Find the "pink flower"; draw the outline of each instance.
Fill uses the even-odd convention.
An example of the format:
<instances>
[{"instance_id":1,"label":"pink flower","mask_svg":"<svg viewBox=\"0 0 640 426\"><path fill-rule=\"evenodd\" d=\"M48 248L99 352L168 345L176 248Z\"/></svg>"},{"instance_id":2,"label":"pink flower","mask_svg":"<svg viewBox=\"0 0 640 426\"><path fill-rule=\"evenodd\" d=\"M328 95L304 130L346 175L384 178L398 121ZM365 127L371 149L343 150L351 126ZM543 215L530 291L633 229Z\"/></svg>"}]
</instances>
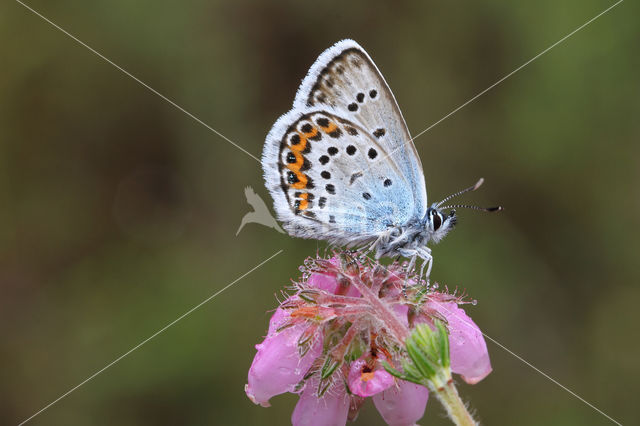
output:
<instances>
[{"instance_id":1,"label":"pink flower","mask_svg":"<svg viewBox=\"0 0 640 426\"><path fill-rule=\"evenodd\" d=\"M372 397L376 408L389 425L413 425L423 416L429 394L425 387L397 379L385 370L383 361L398 369L406 357L404 342L415 325L424 322L431 324L434 318L446 320L450 346L451 369L469 383L477 383L491 371L486 345L479 329L459 306L459 297L416 286L404 288L407 282L413 283L416 277L406 275L404 268L396 263L385 267L356 254L343 253L328 259L307 259L302 281L296 283L296 293L281 304L270 320L269 331L263 342L255 347L259 349L249 371L246 393L254 403L268 407L270 397L286 392L300 393L300 398L291 417L293 425L343 425L356 414L365 397Z\"/></svg>"},{"instance_id":2,"label":"pink flower","mask_svg":"<svg viewBox=\"0 0 640 426\"><path fill-rule=\"evenodd\" d=\"M277 325L286 321L290 317L284 310L278 309L271 319L270 330L264 341L256 346L258 352L254 358L248 377L248 383L245 387L246 395L255 403L267 407L272 396L287 392L293 392L296 384L300 382L313 362L321 353L322 347L320 339L316 339L311 348L304 356L300 356L297 346L300 338L307 327L303 324L297 324L277 332Z\"/></svg>"},{"instance_id":3,"label":"pink flower","mask_svg":"<svg viewBox=\"0 0 640 426\"><path fill-rule=\"evenodd\" d=\"M470 384L476 384L487 376L492 370L485 340L480 329L465 312L454 302L443 303L436 301L428 301L427 307L433 309L442 315L448 323L451 364L451 368L454 373L460 374L465 381Z\"/></svg>"},{"instance_id":4,"label":"pink flower","mask_svg":"<svg viewBox=\"0 0 640 426\"><path fill-rule=\"evenodd\" d=\"M317 381L312 381L306 385L293 412L291 420L293 425L300 426L327 426L342 425L346 424L349 412L350 403L349 398L343 390L338 388L333 392L328 392L321 397L317 397Z\"/></svg>"},{"instance_id":5,"label":"pink flower","mask_svg":"<svg viewBox=\"0 0 640 426\"><path fill-rule=\"evenodd\" d=\"M393 385L395 380L393 376L387 372L377 360L367 356L363 356L352 363L348 377L348 386L353 394L363 397L367 397L375 395L383 391ZM372 363L375 367L370 367Z\"/></svg>"},{"instance_id":6,"label":"pink flower","mask_svg":"<svg viewBox=\"0 0 640 426\"><path fill-rule=\"evenodd\" d=\"M397 386L388 389L374 396L373 401L377 409L388 424L394 426L401 426L414 425L417 421L421 419L424 413L429 395L427 388L416 384L404 381L397 381Z\"/></svg>"}]
</instances>

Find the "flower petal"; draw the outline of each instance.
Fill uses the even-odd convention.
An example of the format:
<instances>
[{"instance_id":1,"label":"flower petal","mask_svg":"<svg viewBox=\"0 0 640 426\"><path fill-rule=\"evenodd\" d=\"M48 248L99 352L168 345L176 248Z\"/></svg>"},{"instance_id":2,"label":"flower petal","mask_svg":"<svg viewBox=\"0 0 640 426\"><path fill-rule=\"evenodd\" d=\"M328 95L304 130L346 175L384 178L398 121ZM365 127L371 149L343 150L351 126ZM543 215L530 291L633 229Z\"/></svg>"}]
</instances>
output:
<instances>
[{"instance_id":1,"label":"flower petal","mask_svg":"<svg viewBox=\"0 0 640 426\"><path fill-rule=\"evenodd\" d=\"M349 389L356 395L363 397L371 396L381 392L393 385L394 379L387 371L378 364L375 369L370 370L365 359L362 356L351 364L348 380Z\"/></svg>"},{"instance_id":2,"label":"flower petal","mask_svg":"<svg viewBox=\"0 0 640 426\"><path fill-rule=\"evenodd\" d=\"M330 272L325 273L319 272L314 272L309 277L307 281L307 285L323 290L333 294L337 294L339 293L347 296L358 297L361 295L354 286L350 286L344 291L340 292L341 289L335 274ZM341 265L341 261L339 257L335 256L327 261L337 267Z\"/></svg>"},{"instance_id":3,"label":"flower petal","mask_svg":"<svg viewBox=\"0 0 640 426\"><path fill-rule=\"evenodd\" d=\"M400 380L397 380L398 385L388 389L374 396L373 399L374 404L387 424L394 426L403 426L414 425L419 419L423 417L429 394L427 388L416 384Z\"/></svg>"},{"instance_id":4,"label":"flower petal","mask_svg":"<svg viewBox=\"0 0 640 426\"><path fill-rule=\"evenodd\" d=\"M277 330L279 328L285 324L290 318L290 312L280 308L278 308L274 313L270 319L269 323L268 336L274 334Z\"/></svg>"},{"instance_id":5,"label":"flower petal","mask_svg":"<svg viewBox=\"0 0 640 426\"><path fill-rule=\"evenodd\" d=\"M294 391L295 386L304 376L315 359L322 353L322 339L317 339L304 357L300 358L298 350L298 339L308 326L304 324L299 324L284 329L279 332L271 332L261 344L256 345L257 352L252 363L248 376L248 383L245 387L246 394L254 403L269 407L268 400L273 396L286 392Z\"/></svg>"},{"instance_id":6,"label":"flower petal","mask_svg":"<svg viewBox=\"0 0 640 426\"><path fill-rule=\"evenodd\" d=\"M393 306L393 310L394 310L398 318L402 321L404 325L408 327L409 326L408 319L409 306L402 304L397 304Z\"/></svg>"},{"instance_id":7,"label":"flower petal","mask_svg":"<svg viewBox=\"0 0 640 426\"><path fill-rule=\"evenodd\" d=\"M320 399L317 395L317 383L310 381L305 387L293 412L291 420L293 426L338 426L346 424L350 406L349 399L343 391L338 391L336 385L326 393Z\"/></svg>"},{"instance_id":8,"label":"flower petal","mask_svg":"<svg viewBox=\"0 0 640 426\"><path fill-rule=\"evenodd\" d=\"M480 329L465 312L463 309L459 308L457 304L452 302L444 303L433 301L429 301L429 307L434 309L446 318L448 323L451 364L451 368L454 373L460 374L467 383L474 384L485 378L492 370L485 340Z\"/></svg>"}]
</instances>

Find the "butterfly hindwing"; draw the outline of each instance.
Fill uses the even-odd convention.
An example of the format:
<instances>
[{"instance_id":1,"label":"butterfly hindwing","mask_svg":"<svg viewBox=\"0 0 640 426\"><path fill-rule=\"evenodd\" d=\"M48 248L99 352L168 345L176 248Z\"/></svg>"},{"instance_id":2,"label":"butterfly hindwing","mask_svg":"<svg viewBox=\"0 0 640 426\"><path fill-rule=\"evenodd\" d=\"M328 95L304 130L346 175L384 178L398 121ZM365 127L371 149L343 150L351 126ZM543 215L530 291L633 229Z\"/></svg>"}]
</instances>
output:
<instances>
[{"instance_id":1,"label":"butterfly hindwing","mask_svg":"<svg viewBox=\"0 0 640 426\"><path fill-rule=\"evenodd\" d=\"M356 243L360 240L367 240L396 223L409 221L412 204L410 182L404 178L383 147L361 127L326 111L304 113L287 128L279 144L277 158L279 181L273 182L270 191L278 195L280 201L276 202L276 209L287 230L297 236L308 236L309 232L318 233L312 237L346 243Z\"/></svg>"}]
</instances>

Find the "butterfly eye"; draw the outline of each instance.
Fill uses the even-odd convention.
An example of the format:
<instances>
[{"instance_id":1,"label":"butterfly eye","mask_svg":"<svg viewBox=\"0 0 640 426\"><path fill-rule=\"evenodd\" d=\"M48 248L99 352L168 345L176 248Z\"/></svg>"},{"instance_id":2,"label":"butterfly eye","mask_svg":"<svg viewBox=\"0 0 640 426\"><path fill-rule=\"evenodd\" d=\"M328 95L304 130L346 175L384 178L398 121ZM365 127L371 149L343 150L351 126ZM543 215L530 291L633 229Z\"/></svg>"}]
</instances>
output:
<instances>
[{"instance_id":1,"label":"butterfly eye","mask_svg":"<svg viewBox=\"0 0 640 426\"><path fill-rule=\"evenodd\" d=\"M440 214L438 213L434 213L432 217L433 227L434 231L438 230L442 224L442 218Z\"/></svg>"}]
</instances>

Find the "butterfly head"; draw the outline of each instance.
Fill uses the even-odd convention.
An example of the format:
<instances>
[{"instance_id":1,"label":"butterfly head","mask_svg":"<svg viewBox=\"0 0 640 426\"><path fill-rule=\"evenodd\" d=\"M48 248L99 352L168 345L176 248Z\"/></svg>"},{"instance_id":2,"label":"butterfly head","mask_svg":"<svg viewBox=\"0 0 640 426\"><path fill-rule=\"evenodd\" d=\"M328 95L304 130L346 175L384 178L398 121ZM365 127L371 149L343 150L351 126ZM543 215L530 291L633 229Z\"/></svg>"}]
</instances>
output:
<instances>
[{"instance_id":1,"label":"butterfly head","mask_svg":"<svg viewBox=\"0 0 640 426\"><path fill-rule=\"evenodd\" d=\"M467 192L474 191L480 187L485 180L481 178L472 186L452 194L441 201L429 207L423 220L428 239L437 243L456 225L457 217L454 208L465 208L489 212L500 211L503 207L494 207L486 208L468 205L455 205L441 206L446 202L451 199ZM451 209L448 215L442 212L447 209Z\"/></svg>"},{"instance_id":2,"label":"butterfly head","mask_svg":"<svg viewBox=\"0 0 640 426\"><path fill-rule=\"evenodd\" d=\"M435 204L428 208L424 220L424 225L430 240L436 243L440 241L455 225L457 220L455 210L451 210L448 215L441 211Z\"/></svg>"}]
</instances>

